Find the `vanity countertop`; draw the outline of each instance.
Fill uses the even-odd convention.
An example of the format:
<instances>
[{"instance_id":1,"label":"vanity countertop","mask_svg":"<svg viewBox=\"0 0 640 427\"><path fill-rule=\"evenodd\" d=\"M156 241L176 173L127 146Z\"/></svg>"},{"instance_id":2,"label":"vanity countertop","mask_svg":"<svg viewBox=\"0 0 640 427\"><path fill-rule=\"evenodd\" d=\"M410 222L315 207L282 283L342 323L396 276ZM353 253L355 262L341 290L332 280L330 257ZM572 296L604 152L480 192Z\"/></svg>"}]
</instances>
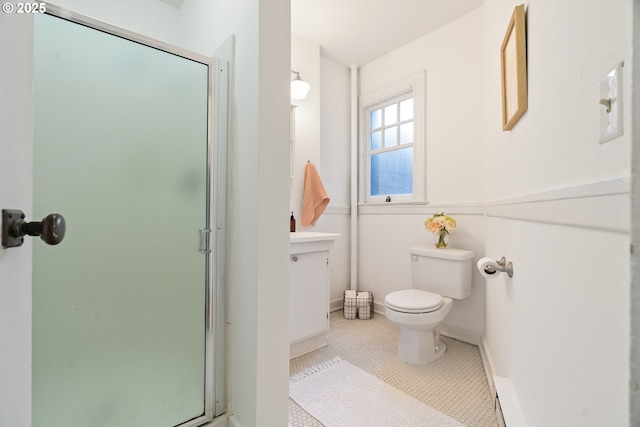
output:
<instances>
[{"instance_id":1,"label":"vanity countertop","mask_svg":"<svg viewBox=\"0 0 640 427\"><path fill-rule=\"evenodd\" d=\"M302 231L300 232L290 232L290 243L298 243L319 241L330 240L334 240L340 237L340 234L332 233Z\"/></svg>"}]
</instances>

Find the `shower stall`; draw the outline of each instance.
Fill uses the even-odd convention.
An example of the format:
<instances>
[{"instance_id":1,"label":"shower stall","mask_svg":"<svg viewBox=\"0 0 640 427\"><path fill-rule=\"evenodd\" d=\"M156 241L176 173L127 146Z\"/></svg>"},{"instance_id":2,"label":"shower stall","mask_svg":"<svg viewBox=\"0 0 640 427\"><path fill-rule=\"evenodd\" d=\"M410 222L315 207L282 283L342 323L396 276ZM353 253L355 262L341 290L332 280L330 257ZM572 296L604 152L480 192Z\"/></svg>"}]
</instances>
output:
<instances>
[{"instance_id":1,"label":"shower stall","mask_svg":"<svg viewBox=\"0 0 640 427\"><path fill-rule=\"evenodd\" d=\"M225 411L224 257L227 96L227 63L179 49L49 5L47 13L35 16L34 121L34 216L39 219L54 211L64 216L67 225L65 240L53 248L38 242L33 246L33 427L199 426Z\"/></svg>"}]
</instances>

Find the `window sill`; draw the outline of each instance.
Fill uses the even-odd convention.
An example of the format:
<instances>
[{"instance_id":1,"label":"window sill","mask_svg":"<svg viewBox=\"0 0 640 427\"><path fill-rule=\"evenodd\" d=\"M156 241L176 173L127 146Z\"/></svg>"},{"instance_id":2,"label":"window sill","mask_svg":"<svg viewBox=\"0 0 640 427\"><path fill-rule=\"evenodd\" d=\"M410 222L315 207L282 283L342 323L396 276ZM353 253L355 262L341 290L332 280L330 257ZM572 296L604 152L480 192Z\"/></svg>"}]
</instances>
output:
<instances>
[{"instance_id":1,"label":"window sill","mask_svg":"<svg viewBox=\"0 0 640 427\"><path fill-rule=\"evenodd\" d=\"M414 213L421 213L426 212L429 202L425 201L395 201L390 202L380 202L358 203L358 214L379 214L383 213L388 214L397 213L395 214Z\"/></svg>"}]
</instances>

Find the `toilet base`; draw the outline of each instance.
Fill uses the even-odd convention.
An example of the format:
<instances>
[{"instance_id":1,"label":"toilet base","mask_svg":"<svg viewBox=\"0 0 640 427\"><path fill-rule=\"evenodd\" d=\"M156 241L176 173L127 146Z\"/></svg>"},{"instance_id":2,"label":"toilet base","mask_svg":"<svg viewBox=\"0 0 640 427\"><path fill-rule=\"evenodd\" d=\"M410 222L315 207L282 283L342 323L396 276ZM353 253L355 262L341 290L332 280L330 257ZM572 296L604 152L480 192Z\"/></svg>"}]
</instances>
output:
<instances>
[{"instance_id":1,"label":"toilet base","mask_svg":"<svg viewBox=\"0 0 640 427\"><path fill-rule=\"evenodd\" d=\"M432 330L424 330L405 327L401 327L397 354L398 358L413 365L422 365L436 360L444 355L446 351L446 345L440 339L439 326Z\"/></svg>"}]
</instances>

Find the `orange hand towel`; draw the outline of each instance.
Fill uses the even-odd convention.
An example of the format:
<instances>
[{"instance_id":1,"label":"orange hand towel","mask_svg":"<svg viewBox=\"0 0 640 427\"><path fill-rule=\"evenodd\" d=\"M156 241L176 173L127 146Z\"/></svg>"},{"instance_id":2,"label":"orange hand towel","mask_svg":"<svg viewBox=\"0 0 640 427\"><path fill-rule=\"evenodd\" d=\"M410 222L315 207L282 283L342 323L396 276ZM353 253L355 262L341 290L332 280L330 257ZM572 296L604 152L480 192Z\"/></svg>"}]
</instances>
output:
<instances>
[{"instance_id":1,"label":"orange hand towel","mask_svg":"<svg viewBox=\"0 0 640 427\"><path fill-rule=\"evenodd\" d=\"M301 221L302 225L306 227L310 225L314 225L319 217L324 211L330 200L325 190L315 166L309 162L305 167L304 180L304 186L303 205Z\"/></svg>"}]
</instances>

